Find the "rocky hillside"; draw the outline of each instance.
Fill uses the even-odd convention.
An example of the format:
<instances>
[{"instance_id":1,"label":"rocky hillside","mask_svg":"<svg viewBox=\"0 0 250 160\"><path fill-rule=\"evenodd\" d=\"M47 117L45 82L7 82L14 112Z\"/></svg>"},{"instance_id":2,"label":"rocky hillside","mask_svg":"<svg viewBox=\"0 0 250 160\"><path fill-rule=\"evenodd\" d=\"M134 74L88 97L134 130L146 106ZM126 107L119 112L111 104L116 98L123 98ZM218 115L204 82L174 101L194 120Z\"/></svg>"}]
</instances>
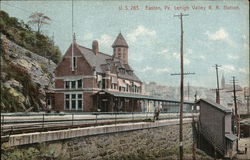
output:
<instances>
[{"instance_id":1,"label":"rocky hillside","mask_svg":"<svg viewBox=\"0 0 250 160\"><path fill-rule=\"evenodd\" d=\"M46 95L45 93L50 91L53 87L53 71L57 65L51 61L38 55L16 44L8 39L3 35L1 35L1 84L1 112L14 112L33 111L37 111L44 110L46 105Z\"/></svg>"}]
</instances>

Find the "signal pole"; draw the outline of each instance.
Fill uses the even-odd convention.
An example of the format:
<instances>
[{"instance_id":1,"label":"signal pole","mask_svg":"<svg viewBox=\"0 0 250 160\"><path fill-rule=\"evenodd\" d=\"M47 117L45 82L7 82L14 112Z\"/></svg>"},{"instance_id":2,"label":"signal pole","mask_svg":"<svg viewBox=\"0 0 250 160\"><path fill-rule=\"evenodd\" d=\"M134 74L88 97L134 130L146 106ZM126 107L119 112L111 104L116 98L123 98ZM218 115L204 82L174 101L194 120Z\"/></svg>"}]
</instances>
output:
<instances>
[{"instance_id":1,"label":"signal pole","mask_svg":"<svg viewBox=\"0 0 250 160\"><path fill-rule=\"evenodd\" d=\"M181 22L181 34L180 51L180 59L181 63L180 65L181 71L180 76L181 74L180 87L180 103L181 101L180 106L180 120L179 137L179 152L180 160L183 160L183 135L182 131L183 125L183 100L184 102L183 95L183 85L184 87L183 83L184 79L183 58L183 32L184 34L183 29L183 16L188 16L188 14L184 14L180 13L180 15L174 15L174 17L179 17Z\"/></svg>"},{"instance_id":2,"label":"signal pole","mask_svg":"<svg viewBox=\"0 0 250 160\"><path fill-rule=\"evenodd\" d=\"M221 65L215 64L215 66L214 66L216 70L217 84L216 97L216 103L220 104L220 94L219 89L220 91L219 85L219 81L218 72L218 68L222 66L219 66Z\"/></svg>"}]
</instances>

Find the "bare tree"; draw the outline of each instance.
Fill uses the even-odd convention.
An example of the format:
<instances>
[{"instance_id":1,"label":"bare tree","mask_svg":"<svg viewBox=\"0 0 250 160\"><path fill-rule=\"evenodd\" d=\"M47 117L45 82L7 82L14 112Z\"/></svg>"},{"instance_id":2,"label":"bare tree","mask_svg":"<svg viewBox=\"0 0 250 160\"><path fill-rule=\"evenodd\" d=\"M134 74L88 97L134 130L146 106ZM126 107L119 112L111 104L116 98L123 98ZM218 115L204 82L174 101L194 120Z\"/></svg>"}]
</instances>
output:
<instances>
[{"instance_id":1,"label":"bare tree","mask_svg":"<svg viewBox=\"0 0 250 160\"><path fill-rule=\"evenodd\" d=\"M34 25L37 25L37 32L40 33L42 25L49 24L51 23L48 23L52 20L47 16L42 13L38 12L34 12L36 13L32 13L29 17L31 19L27 22Z\"/></svg>"}]
</instances>

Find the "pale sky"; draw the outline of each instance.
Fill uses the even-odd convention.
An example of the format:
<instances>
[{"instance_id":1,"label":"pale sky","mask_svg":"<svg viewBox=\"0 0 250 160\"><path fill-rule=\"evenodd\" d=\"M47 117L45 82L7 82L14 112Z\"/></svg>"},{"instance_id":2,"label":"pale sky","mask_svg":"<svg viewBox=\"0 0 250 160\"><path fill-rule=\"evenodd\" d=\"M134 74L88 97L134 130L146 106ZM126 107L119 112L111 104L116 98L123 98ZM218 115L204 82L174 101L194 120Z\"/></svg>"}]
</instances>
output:
<instances>
[{"instance_id":1,"label":"pale sky","mask_svg":"<svg viewBox=\"0 0 250 160\"><path fill-rule=\"evenodd\" d=\"M111 45L120 31L125 38L129 46L129 63L141 80L147 82L154 81L161 85L178 86L180 76L171 76L170 73L180 73L180 67L179 57L180 47L180 20L173 15L181 13L190 14L184 20L184 68L185 72L195 72L195 75L185 76L185 84L190 83L190 85L216 88L216 79L214 65L216 64L223 65L219 70L220 79L223 73L226 79L226 84L230 81L232 76L236 76L239 82L242 86L246 86L249 81L249 5L247 0L217 1L169 1L165 0L157 1L101 1L75 0L74 3L73 21L72 18L72 1L7 1L1 2L1 10L5 11L10 15L27 22L32 12L42 12L53 20L49 26L43 26L42 31L50 37L54 32L55 42L59 47L63 54L70 45L72 38L72 21L73 23L73 31L76 35L77 43L86 47L91 48L92 40L98 40L100 51L108 54L112 54L112 49ZM120 5L124 9L125 7L138 6L138 10L119 10ZM160 7L162 10L146 10L146 6L155 7ZM192 7L196 6L205 7L205 10L197 10ZM213 9L208 9L210 5Z\"/></svg>"}]
</instances>

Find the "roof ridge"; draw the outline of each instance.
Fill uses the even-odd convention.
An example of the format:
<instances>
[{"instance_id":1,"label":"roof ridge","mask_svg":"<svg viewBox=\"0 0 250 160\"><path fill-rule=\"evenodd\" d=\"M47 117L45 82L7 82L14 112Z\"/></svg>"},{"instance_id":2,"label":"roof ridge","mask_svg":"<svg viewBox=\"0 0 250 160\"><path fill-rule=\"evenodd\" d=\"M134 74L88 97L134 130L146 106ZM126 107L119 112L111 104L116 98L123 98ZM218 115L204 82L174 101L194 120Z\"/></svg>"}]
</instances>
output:
<instances>
[{"instance_id":1,"label":"roof ridge","mask_svg":"<svg viewBox=\"0 0 250 160\"><path fill-rule=\"evenodd\" d=\"M201 101L205 101L205 102L210 104L214 106L218 109L223 111L224 112L230 112L232 111L228 108L222 105L212 101L212 100L202 98L197 102Z\"/></svg>"},{"instance_id":2,"label":"roof ridge","mask_svg":"<svg viewBox=\"0 0 250 160\"><path fill-rule=\"evenodd\" d=\"M92 49L86 47L78 44L78 46L92 51ZM98 53L106 55L111 57L112 59L112 55L110 55L106 53L104 53L99 51Z\"/></svg>"}]
</instances>

